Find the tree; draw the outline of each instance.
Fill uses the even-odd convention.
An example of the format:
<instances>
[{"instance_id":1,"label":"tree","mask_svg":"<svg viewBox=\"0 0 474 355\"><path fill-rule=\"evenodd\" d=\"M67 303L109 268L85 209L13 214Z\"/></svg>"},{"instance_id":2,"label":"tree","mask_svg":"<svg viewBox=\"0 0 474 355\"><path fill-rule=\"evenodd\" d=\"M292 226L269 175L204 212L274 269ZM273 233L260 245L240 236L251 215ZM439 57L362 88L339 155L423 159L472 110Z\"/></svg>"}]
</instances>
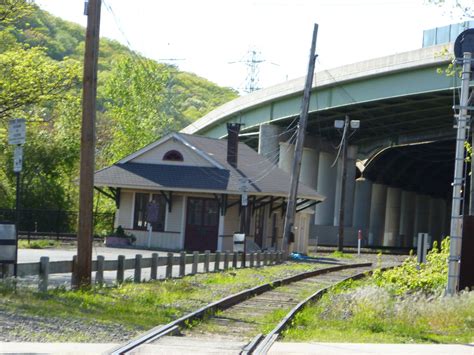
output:
<instances>
[{"instance_id":1,"label":"tree","mask_svg":"<svg viewBox=\"0 0 474 355\"><path fill-rule=\"evenodd\" d=\"M34 118L34 110L31 108L35 105L48 105L52 101L58 99L58 95L78 84L79 72L79 66L77 62L72 60L67 60L60 62L56 62L45 55L43 48L35 48L25 49L20 47L14 50L10 50L0 54L0 124L5 125L7 120L22 111L22 115L26 112L29 118Z\"/></svg>"},{"instance_id":2,"label":"tree","mask_svg":"<svg viewBox=\"0 0 474 355\"><path fill-rule=\"evenodd\" d=\"M32 12L33 8L32 2L28 0L0 0L0 24L7 24L11 22L16 21L20 18L25 16Z\"/></svg>"},{"instance_id":3,"label":"tree","mask_svg":"<svg viewBox=\"0 0 474 355\"><path fill-rule=\"evenodd\" d=\"M171 116L165 116L163 95L165 91L165 87L169 74L165 67L153 61L141 58L135 59L129 57L120 59L112 69L104 86L103 97L105 101L106 115L99 118L99 127L104 127L106 131L98 131L98 143L104 163L112 163L137 150L176 128L175 122ZM103 134L108 137L110 133L112 139L102 139ZM102 124L104 120L108 121L106 125Z\"/></svg>"},{"instance_id":4,"label":"tree","mask_svg":"<svg viewBox=\"0 0 474 355\"><path fill-rule=\"evenodd\" d=\"M455 17L464 18L470 18L474 17L474 6L472 0L428 0L428 3L438 6L445 9L449 12L451 16Z\"/></svg>"}]
</instances>

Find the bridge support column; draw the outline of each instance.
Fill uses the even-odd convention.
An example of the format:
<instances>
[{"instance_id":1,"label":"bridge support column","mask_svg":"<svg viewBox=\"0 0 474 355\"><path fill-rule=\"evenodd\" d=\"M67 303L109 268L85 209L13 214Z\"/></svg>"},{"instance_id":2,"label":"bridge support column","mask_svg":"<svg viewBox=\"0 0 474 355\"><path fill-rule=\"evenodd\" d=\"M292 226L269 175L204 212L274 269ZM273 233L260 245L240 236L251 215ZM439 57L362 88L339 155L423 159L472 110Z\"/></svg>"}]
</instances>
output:
<instances>
[{"instance_id":1,"label":"bridge support column","mask_svg":"<svg viewBox=\"0 0 474 355\"><path fill-rule=\"evenodd\" d=\"M308 186L316 190L317 184L318 173L319 153L317 150L310 148L305 147L303 150L300 175L299 181ZM279 152L280 158L278 164L279 168L291 174L293 166L294 155L295 145L284 142L279 143Z\"/></svg>"},{"instance_id":2,"label":"bridge support column","mask_svg":"<svg viewBox=\"0 0 474 355\"><path fill-rule=\"evenodd\" d=\"M369 235L369 245L380 245L382 241L382 237L384 232L384 222L386 205L387 193L387 186L382 184L377 183L373 183L372 186L370 212Z\"/></svg>"},{"instance_id":3,"label":"bridge support column","mask_svg":"<svg viewBox=\"0 0 474 355\"><path fill-rule=\"evenodd\" d=\"M279 143L280 135L284 130L280 127L275 125L269 124L262 124L259 128L259 138L258 153L262 155L269 160L274 164L277 165L279 161L279 150L280 148Z\"/></svg>"},{"instance_id":4,"label":"bridge support column","mask_svg":"<svg viewBox=\"0 0 474 355\"><path fill-rule=\"evenodd\" d=\"M278 167L288 173L291 173L294 156L295 147L294 144L290 144L285 142L281 142L280 144L279 142L279 156Z\"/></svg>"},{"instance_id":5,"label":"bridge support column","mask_svg":"<svg viewBox=\"0 0 474 355\"><path fill-rule=\"evenodd\" d=\"M316 149L308 148L304 148L303 151L300 177L300 181L304 184L316 190L317 186L318 177L319 157L319 153Z\"/></svg>"},{"instance_id":6,"label":"bridge support column","mask_svg":"<svg viewBox=\"0 0 474 355\"><path fill-rule=\"evenodd\" d=\"M413 233L414 229L415 213L416 193L411 191L407 191L403 190L401 194L401 201L400 224L400 235L402 243L401 245L405 247L413 247Z\"/></svg>"},{"instance_id":7,"label":"bridge support column","mask_svg":"<svg viewBox=\"0 0 474 355\"><path fill-rule=\"evenodd\" d=\"M370 216L370 209L372 186L372 182L364 178L358 178L355 182L355 195L354 199L353 220L353 226L359 230L361 230L364 238L368 238L368 231Z\"/></svg>"},{"instance_id":8,"label":"bridge support column","mask_svg":"<svg viewBox=\"0 0 474 355\"><path fill-rule=\"evenodd\" d=\"M448 223L450 215L450 210L448 207L447 201L445 199L441 199L440 201L441 215L442 215L441 220L441 235L442 235L441 239L443 239L447 236L449 235L449 225Z\"/></svg>"},{"instance_id":9,"label":"bridge support column","mask_svg":"<svg viewBox=\"0 0 474 355\"><path fill-rule=\"evenodd\" d=\"M414 236L417 237L418 233L429 233L429 195L423 195L417 194L416 197L415 224L414 232Z\"/></svg>"},{"instance_id":10,"label":"bridge support column","mask_svg":"<svg viewBox=\"0 0 474 355\"><path fill-rule=\"evenodd\" d=\"M432 237L432 241L438 241L438 245L441 240L442 240L443 236L443 221L445 213L443 204L443 200L439 198L430 198L429 215L429 228L430 232L429 232Z\"/></svg>"},{"instance_id":11,"label":"bridge support column","mask_svg":"<svg viewBox=\"0 0 474 355\"><path fill-rule=\"evenodd\" d=\"M392 247L400 245L399 237L400 225L401 201L401 188L389 187L387 189L387 195L385 216L384 235L383 242L383 246L388 246Z\"/></svg>"},{"instance_id":12,"label":"bridge support column","mask_svg":"<svg viewBox=\"0 0 474 355\"><path fill-rule=\"evenodd\" d=\"M334 161L335 157L333 154L327 152L321 151L319 155L318 173L317 180L317 191L327 198L323 203L316 205L315 224L318 225L332 226L334 221L334 212L335 198L336 184L337 170L336 166L332 167L331 166Z\"/></svg>"}]
</instances>

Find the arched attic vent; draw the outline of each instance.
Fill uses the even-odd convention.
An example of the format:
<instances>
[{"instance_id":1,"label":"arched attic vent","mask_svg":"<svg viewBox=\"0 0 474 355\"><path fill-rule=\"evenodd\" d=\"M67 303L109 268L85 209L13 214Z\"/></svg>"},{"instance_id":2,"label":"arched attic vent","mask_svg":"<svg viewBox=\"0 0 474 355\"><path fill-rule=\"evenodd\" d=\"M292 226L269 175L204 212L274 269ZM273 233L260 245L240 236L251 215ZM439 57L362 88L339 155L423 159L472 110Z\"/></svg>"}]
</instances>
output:
<instances>
[{"instance_id":1,"label":"arched attic vent","mask_svg":"<svg viewBox=\"0 0 474 355\"><path fill-rule=\"evenodd\" d=\"M182 162L184 160L183 157L183 156L179 151L175 150L170 150L164 154L163 159L165 161L178 161Z\"/></svg>"}]
</instances>

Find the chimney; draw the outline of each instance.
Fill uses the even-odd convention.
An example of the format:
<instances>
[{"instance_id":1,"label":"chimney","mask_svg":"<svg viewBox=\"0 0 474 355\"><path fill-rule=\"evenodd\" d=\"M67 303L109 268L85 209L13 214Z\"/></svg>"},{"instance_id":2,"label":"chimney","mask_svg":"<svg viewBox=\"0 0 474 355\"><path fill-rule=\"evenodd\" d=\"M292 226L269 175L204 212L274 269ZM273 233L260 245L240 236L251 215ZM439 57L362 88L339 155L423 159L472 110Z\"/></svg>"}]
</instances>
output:
<instances>
[{"instance_id":1,"label":"chimney","mask_svg":"<svg viewBox=\"0 0 474 355\"><path fill-rule=\"evenodd\" d=\"M228 136L227 139L228 143L227 148L227 161L232 167L237 168L238 153L239 135L241 124L239 123L227 123Z\"/></svg>"}]
</instances>

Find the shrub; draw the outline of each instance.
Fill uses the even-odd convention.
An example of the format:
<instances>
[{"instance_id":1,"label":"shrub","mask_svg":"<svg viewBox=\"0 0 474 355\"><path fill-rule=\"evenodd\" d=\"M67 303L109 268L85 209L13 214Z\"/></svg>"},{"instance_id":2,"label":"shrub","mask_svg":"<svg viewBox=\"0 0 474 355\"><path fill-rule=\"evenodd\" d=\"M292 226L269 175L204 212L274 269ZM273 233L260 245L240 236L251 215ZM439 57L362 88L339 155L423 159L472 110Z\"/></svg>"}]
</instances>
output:
<instances>
[{"instance_id":1,"label":"shrub","mask_svg":"<svg viewBox=\"0 0 474 355\"><path fill-rule=\"evenodd\" d=\"M114 233L111 234L111 236L114 236L120 238L125 238L130 240L130 242L134 243L136 240L136 238L134 234L126 233L122 226L120 225L119 225Z\"/></svg>"},{"instance_id":2,"label":"shrub","mask_svg":"<svg viewBox=\"0 0 474 355\"><path fill-rule=\"evenodd\" d=\"M450 247L449 236L441 242L441 249L435 242L431 251L427 254L426 263L418 263L415 256L411 255L406 259L401 266L386 271L376 270L372 276L376 285L387 288L396 294L400 295L409 292L414 292L421 291L425 293L437 293L445 287L447 278L448 266L447 261L449 254L449 245Z\"/></svg>"}]
</instances>

